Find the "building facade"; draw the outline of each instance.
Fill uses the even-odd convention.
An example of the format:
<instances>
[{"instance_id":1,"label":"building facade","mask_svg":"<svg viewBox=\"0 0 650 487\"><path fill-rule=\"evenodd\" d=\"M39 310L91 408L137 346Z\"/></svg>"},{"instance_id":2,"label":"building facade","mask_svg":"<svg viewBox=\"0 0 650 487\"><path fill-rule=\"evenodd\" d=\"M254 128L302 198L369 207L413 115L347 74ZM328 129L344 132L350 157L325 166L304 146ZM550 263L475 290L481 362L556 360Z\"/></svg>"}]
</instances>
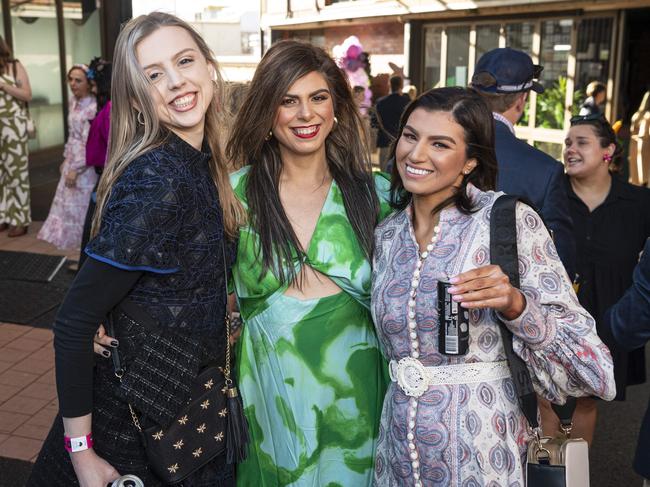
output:
<instances>
[{"instance_id":1,"label":"building facade","mask_svg":"<svg viewBox=\"0 0 650 487\"><path fill-rule=\"evenodd\" d=\"M558 158L569 121L585 96L585 86L592 81L602 81L607 87L606 114L611 122L620 119L627 121L637 108L650 85L650 65L647 61L650 48L650 35L645 28L650 20L650 0L575 0L570 2L562 0L444 0L289 0L282 2L267 0L263 5L262 25L271 41L286 38L306 39L329 50L345 35L357 35L370 55L373 74L392 71L385 66L388 60L404 68L404 75L421 90L442 86L467 85L476 62L484 52L494 48L508 46L526 51L544 68L541 80L546 89L543 95L531 94L525 116L517 128L518 135Z\"/></svg>"},{"instance_id":2,"label":"building facade","mask_svg":"<svg viewBox=\"0 0 650 487\"><path fill-rule=\"evenodd\" d=\"M68 96L67 72L76 63L88 63L95 55L110 59L120 23L131 17L130 0L80 0L76 1L62 0L2 0L0 4L1 23L0 33L13 50L14 57L20 60L28 73L33 94L29 109L37 129L37 137L29 142L30 155L37 158L42 154L59 151L65 140Z\"/></svg>"}]
</instances>

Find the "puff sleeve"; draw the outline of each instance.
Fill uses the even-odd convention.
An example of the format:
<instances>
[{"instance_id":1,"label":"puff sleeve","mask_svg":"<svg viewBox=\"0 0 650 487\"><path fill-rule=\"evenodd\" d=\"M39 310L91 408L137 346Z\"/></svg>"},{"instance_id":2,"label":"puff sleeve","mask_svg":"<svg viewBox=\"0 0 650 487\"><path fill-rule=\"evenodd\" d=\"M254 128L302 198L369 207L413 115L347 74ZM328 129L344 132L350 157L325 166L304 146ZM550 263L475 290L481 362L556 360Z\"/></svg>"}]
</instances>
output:
<instances>
[{"instance_id":1,"label":"puff sleeve","mask_svg":"<svg viewBox=\"0 0 650 487\"><path fill-rule=\"evenodd\" d=\"M181 230L185 208L187 204L185 195L190 193L184 186L183 179L176 176L175 169L170 162L161 161L152 153L140 157L131 163L114 184L104 210L99 233L91 241L84 251L88 256L121 269L165 274L176 273L179 269L179 245L178 238Z\"/></svg>"},{"instance_id":2,"label":"puff sleeve","mask_svg":"<svg viewBox=\"0 0 650 487\"><path fill-rule=\"evenodd\" d=\"M517 203L517 237L521 290L526 298L526 307L520 316L513 320L502 320L513 333L513 349L527 364L536 391L547 399L555 403L563 404L568 396L597 396L607 400L613 399L616 392L611 354L597 334L594 320L579 303L552 241L539 216L528 206Z\"/></svg>"}]
</instances>

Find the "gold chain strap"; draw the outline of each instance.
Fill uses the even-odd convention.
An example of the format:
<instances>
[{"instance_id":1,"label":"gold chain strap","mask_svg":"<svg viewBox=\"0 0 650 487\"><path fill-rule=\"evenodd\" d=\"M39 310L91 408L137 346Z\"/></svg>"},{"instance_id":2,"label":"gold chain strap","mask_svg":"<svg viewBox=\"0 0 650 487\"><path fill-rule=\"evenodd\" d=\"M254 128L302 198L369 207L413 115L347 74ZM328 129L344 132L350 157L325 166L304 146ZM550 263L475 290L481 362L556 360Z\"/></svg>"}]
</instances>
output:
<instances>
[{"instance_id":1,"label":"gold chain strap","mask_svg":"<svg viewBox=\"0 0 650 487\"><path fill-rule=\"evenodd\" d=\"M226 314L225 318L226 330L226 352L224 374L226 384L229 388L233 382L230 376L231 374L231 356L230 333L230 324L231 326L230 314L227 308L228 307L226 304Z\"/></svg>"},{"instance_id":2,"label":"gold chain strap","mask_svg":"<svg viewBox=\"0 0 650 487\"><path fill-rule=\"evenodd\" d=\"M141 426L138 418L130 403L127 405L129 406L129 410L131 415L134 426L136 427L139 432L142 432Z\"/></svg>"}]
</instances>

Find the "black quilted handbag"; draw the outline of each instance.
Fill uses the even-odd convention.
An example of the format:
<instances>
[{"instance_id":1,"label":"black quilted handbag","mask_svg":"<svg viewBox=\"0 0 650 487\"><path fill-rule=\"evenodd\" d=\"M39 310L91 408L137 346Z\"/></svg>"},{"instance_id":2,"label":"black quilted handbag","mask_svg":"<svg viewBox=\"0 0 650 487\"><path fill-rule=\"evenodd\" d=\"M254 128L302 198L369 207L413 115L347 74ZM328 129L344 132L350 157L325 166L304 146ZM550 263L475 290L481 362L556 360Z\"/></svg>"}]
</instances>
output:
<instances>
[{"instance_id":1,"label":"black quilted handbag","mask_svg":"<svg viewBox=\"0 0 650 487\"><path fill-rule=\"evenodd\" d=\"M133 422L141 433L150 467L155 474L168 485L179 482L218 456L225 453L228 416L227 397L228 389L223 371L218 367L212 366L206 368L200 373L192 387L192 395L188 404L182 408L174 422L165 429L155 425L142 429L135 411L130 406Z\"/></svg>"},{"instance_id":2,"label":"black quilted handbag","mask_svg":"<svg viewBox=\"0 0 650 487\"><path fill-rule=\"evenodd\" d=\"M241 462L245 459L249 440L248 428L238 391L231 377L230 317L226 312L225 322L226 334L225 363L223 367L213 364L202 369L196 377L192 385L189 400L178 412L168 426L162 427L156 424L143 428L140 423L140 418L129 402L129 408L133 423L140 433L145 449L150 469L167 485L176 484L201 468L219 455L226 454L227 463ZM126 301L117 306L128 315L139 317L137 323L151 332L156 332L156 325L130 302ZM127 371L121 361L119 352L116 348L112 354L115 374L121 381ZM109 335L116 336L112 313L107 320Z\"/></svg>"}]
</instances>

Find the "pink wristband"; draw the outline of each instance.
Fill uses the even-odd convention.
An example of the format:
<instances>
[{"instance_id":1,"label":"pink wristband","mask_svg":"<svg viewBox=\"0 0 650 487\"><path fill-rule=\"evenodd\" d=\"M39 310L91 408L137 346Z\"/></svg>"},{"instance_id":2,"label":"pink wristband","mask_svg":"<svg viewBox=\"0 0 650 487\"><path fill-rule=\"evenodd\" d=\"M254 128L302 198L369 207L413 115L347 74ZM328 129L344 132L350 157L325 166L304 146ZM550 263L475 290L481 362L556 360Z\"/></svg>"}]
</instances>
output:
<instances>
[{"instance_id":1,"label":"pink wristband","mask_svg":"<svg viewBox=\"0 0 650 487\"><path fill-rule=\"evenodd\" d=\"M72 437L64 436L64 444L66 451L72 453L86 450L93 447L93 441L92 434L89 434L85 436L70 438Z\"/></svg>"}]
</instances>

